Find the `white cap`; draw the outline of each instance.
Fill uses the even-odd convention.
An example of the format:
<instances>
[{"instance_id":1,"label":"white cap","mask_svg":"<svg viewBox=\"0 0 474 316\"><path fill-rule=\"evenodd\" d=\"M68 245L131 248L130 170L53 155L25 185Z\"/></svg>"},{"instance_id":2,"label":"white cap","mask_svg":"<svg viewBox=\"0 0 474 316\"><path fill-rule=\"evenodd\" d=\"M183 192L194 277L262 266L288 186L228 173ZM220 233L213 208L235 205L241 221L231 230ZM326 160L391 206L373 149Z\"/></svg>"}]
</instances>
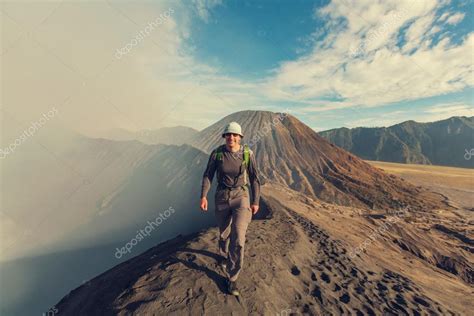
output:
<instances>
[{"instance_id":1,"label":"white cap","mask_svg":"<svg viewBox=\"0 0 474 316\"><path fill-rule=\"evenodd\" d=\"M223 132L222 137L225 137L225 134L230 133L239 134L242 138L243 136L241 126L236 122L230 122L225 128Z\"/></svg>"}]
</instances>

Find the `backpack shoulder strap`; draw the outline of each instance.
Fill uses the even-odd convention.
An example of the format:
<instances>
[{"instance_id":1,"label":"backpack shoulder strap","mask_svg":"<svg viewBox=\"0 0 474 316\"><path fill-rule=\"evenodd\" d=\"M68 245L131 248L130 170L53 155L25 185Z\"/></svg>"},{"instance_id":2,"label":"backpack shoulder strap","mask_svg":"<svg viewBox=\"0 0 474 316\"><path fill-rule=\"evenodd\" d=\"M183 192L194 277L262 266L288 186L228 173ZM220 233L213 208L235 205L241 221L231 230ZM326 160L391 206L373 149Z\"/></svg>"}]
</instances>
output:
<instances>
[{"instance_id":1,"label":"backpack shoulder strap","mask_svg":"<svg viewBox=\"0 0 474 316\"><path fill-rule=\"evenodd\" d=\"M216 149L215 156L215 160L220 161L224 160L223 159L223 146L224 146L226 145L222 145L217 148Z\"/></svg>"},{"instance_id":2,"label":"backpack shoulder strap","mask_svg":"<svg viewBox=\"0 0 474 316\"><path fill-rule=\"evenodd\" d=\"M250 163L250 152L249 148L247 144L244 145L243 164L244 163L246 168L248 168L248 167Z\"/></svg>"}]
</instances>

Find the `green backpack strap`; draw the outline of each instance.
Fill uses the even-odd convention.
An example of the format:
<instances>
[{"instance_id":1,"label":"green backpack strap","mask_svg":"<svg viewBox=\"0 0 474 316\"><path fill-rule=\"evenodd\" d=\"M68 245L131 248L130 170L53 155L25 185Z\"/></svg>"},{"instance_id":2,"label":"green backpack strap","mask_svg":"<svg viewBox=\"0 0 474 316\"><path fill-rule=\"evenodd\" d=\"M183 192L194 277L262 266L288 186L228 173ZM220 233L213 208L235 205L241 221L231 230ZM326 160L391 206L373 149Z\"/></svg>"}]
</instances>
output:
<instances>
[{"instance_id":1,"label":"green backpack strap","mask_svg":"<svg viewBox=\"0 0 474 316\"><path fill-rule=\"evenodd\" d=\"M243 165L244 163L246 167L248 167L250 163L250 152L249 148L247 144L244 145L243 161ZM224 144L223 146L220 146L216 149L215 156L215 160L220 161L224 160L223 159L223 148Z\"/></svg>"},{"instance_id":2,"label":"green backpack strap","mask_svg":"<svg viewBox=\"0 0 474 316\"><path fill-rule=\"evenodd\" d=\"M220 146L216 149L215 160L220 161L224 160L223 159L223 146L226 146L224 145Z\"/></svg>"},{"instance_id":3,"label":"green backpack strap","mask_svg":"<svg viewBox=\"0 0 474 316\"><path fill-rule=\"evenodd\" d=\"M244 147L243 159L242 164L244 166L243 171L244 169L243 173L245 173L244 178L244 184L242 187L245 189L243 190L247 190L247 175L250 162L250 152L249 148L247 144L245 144Z\"/></svg>"},{"instance_id":4,"label":"green backpack strap","mask_svg":"<svg viewBox=\"0 0 474 316\"><path fill-rule=\"evenodd\" d=\"M250 152L249 148L247 144L244 145L243 163L244 164L247 169L250 163Z\"/></svg>"}]
</instances>

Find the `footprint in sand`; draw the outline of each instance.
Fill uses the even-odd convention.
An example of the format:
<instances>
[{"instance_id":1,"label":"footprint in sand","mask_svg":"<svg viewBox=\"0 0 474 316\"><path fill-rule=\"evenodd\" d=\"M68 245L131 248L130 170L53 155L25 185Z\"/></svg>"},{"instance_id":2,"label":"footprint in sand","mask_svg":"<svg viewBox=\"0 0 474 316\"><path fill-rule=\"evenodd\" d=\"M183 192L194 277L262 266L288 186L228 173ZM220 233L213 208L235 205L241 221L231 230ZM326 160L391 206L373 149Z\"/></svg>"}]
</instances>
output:
<instances>
[{"instance_id":1,"label":"footprint in sand","mask_svg":"<svg viewBox=\"0 0 474 316\"><path fill-rule=\"evenodd\" d=\"M358 294L362 294L366 291L365 290L362 286L357 286L355 289L355 290L357 293Z\"/></svg>"},{"instance_id":2,"label":"footprint in sand","mask_svg":"<svg viewBox=\"0 0 474 316\"><path fill-rule=\"evenodd\" d=\"M350 302L350 297L348 293L345 293L338 299L342 302L346 304L349 302Z\"/></svg>"},{"instance_id":3,"label":"footprint in sand","mask_svg":"<svg viewBox=\"0 0 474 316\"><path fill-rule=\"evenodd\" d=\"M319 287L317 286L316 285L314 289L311 293L312 296L317 298L320 302L322 304L323 304L323 300L321 291Z\"/></svg>"},{"instance_id":4,"label":"footprint in sand","mask_svg":"<svg viewBox=\"0 0 474 316\"><path fill-rule=\"evenodd\" d=\"M301 271L299 270L297 266L293 266L291 269L291 273L296 276L299 275L300 275Z\"/></svg>"},{"instance_id":5,"label":"footprint in sand","mask_svg":"<svg viewBox=\"0 0 474 316\"><path fill-rule=\"evenodd\" d=\"M420 304L426 307L430 307L430 304L426 301L420 297L416 296L412 299L414 299L415 304Z\"/></svg>"},{"instance_id":6,"label":"footprint in sand","mask_svg":"<svg viewBox=\"0 0 474 316\"><path fill-rule=\"evenodd\" d=\"M329 275L323 272L321 275L321 279L327 283L330 283L330 279Z\"/></svg>"}]
</instances>

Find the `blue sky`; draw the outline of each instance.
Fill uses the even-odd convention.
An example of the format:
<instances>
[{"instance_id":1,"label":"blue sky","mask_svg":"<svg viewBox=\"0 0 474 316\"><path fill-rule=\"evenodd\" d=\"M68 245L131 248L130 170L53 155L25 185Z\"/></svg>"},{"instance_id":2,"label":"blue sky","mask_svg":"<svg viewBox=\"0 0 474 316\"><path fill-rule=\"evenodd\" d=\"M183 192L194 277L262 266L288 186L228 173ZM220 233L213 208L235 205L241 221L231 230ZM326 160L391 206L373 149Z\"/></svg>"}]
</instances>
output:
<instances>
[{"instance_id":1,"label":"blue sky","mask_svg":"<svg viewBox=\"0 0 474 316\"><path fill-rule=\"evenodd\" d=\"M387 126L410 120L423 122L440 120L453 116L473 116L473 50L474 42L473 21L474 1L454 0L278 0L243 1L231 0L171 0L151 1L133 0L129 1L97 1L89 3L81 1L43 2L6 2L0 12L4 28L0 48L3 60L2 79L4 94L2 101L13 116L24 122L35 120L54 106L62 109L56 120L87 135L98 135L101 131L119 127L134 131L180 125L203 129L230 114L242 110L288 111L317 131L340 127Z\"/></svg>"},{"instance_id":2,"label":"blue sky","mask_svg":"<svg viewBox=\"0 0 474 316\"><path fill-rule=\"evenodd\" d=\"M293 60L309 49L309 45L305 43L304 39L310 36L314 30L323 27L322 21L313 18L312 13L315 7L314 2L304 0L286 1L229 1L215 7L208 21L201 19L197 12L194 16L189 45L196 47L196 58L200 61L220 68L224 73L251 80L265 77L281 62L287 60Z\"/></svg>"},{"instance_id":3,"label":"blue sky","mask_svg":"<svg viewBox=\"0 0 474 316\"><path fill-rule=\"evenodd\" d=\"M317 131L342 126L386 126L406 120L431 121L458 115L473 115L472 62L472 17L474 6L473 1L419 1L418 5L402 1L387 1L381 4L373 1L366 6L362 5L363 1L194 1L196 6L190 10L189 36L183 45L196 62L212 67L216 75L255 86L247 91L257 99L247 108L282 110L287 108ZM229 102L238 106L246 103L228 96ZM218 88L216 93L226 99L227 91Z\"/></svg>"}]
</instances>

